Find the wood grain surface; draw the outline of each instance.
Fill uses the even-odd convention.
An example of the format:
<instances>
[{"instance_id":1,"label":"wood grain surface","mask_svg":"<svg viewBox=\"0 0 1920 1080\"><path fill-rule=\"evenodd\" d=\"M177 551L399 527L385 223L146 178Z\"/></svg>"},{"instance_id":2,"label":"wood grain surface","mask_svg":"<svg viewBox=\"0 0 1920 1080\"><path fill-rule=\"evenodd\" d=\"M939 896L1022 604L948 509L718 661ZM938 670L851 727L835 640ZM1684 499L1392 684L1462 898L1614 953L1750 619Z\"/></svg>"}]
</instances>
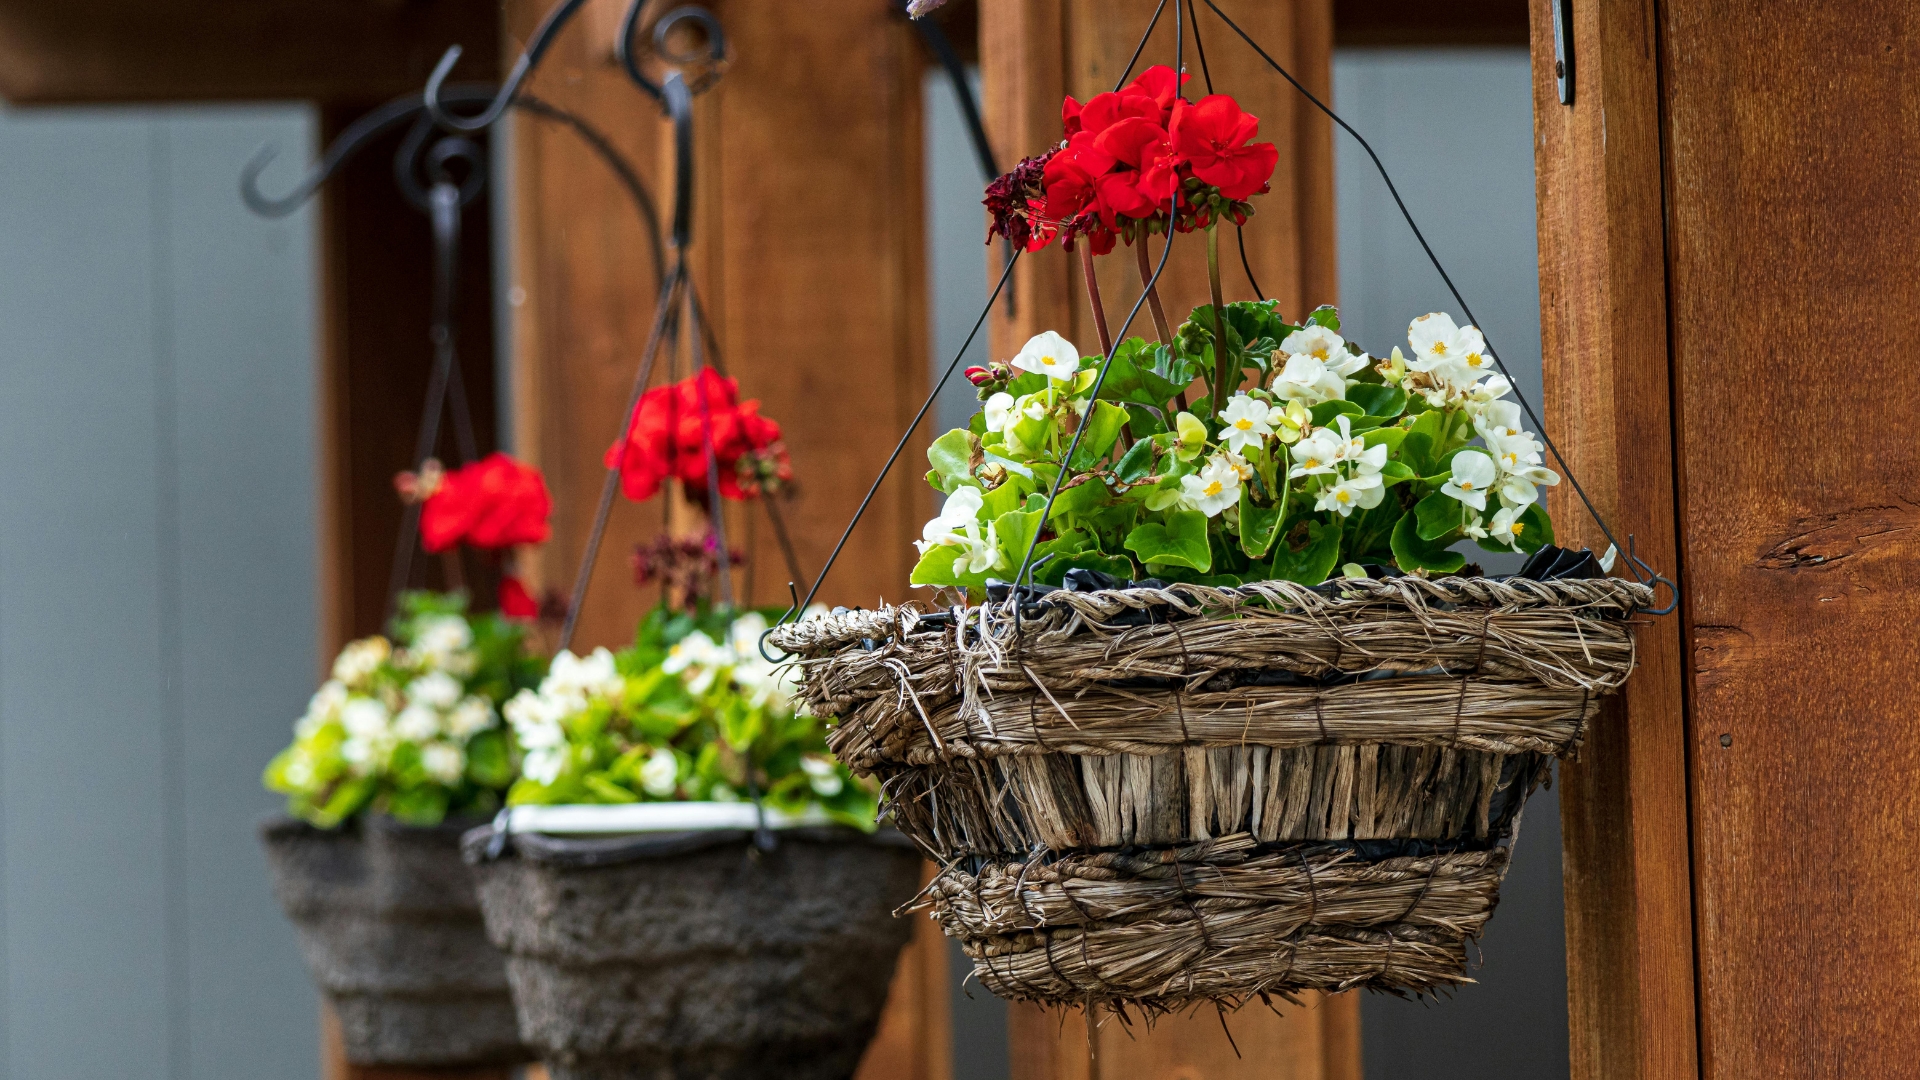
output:
<instances>
[{"instance_id":1,"label":"wood grain surface","mask_svg":"<svg viewBox=\"0 0 1920 1080\"><path fill-rule=\"evenodd\" d=\"M1671 310L1692 693L1686 752L1691 764L1702 1071L1707 1077L1913 1076L1920 1051L1920 1016L1908 1001L1920 969L1914 886L1920 871L1912 839L1920 827L1920 744L1908 736L1920 601L1920 512L1913 416L1920 375L1911 358L1920 323L1920 127L1920 8L1894 0L1864 0L1842 5L1745 4L1668 0L1659 5ZM1806 365L1811 350L1838 362Z\"/></svg>"},{"instance_id":2,"label":"wood grain surface","mask_svg":"<svg viewBox=\"0 0 1920 1080\"><path fill-rule=\"evenodd\" d=\"M1231 1015L1227 1021L1244 1057L1236 1056L1216 1014L1169 1017L1149 1029L1108 1023L1090 1041L1081 1015L1016 1003L1009 1006L1009 1041L1014 1080L1231 1080L1247 1076L1359 1080L1358 1000L1344 995L1276 1015L1256 1006ZM1249 262L1266 296L1281 299L1283 310L1295 315L1338 299L1330 124L1201 4L1199 34L1215 90L1233 95L1261 121L1260 136L1282 147L1281 165L1245 230ZM1061 139L1060 102L1066 93L1084 100L1118 81L1156 6L1155 0L980 0L980 42L984 114L996 156L1005 168ZM990 319L992 356L1010 357L1032 333L1055 328L1089 354L1099 350L1076 259L1055 247L1025 256L1015 272L1015 306L999 305ZM1330 0L1291 0L1275 3L1219 0L1223 10L1302 81L1324 96L1330 85L1333 23ZM1204 237L1178 236L1160 285L1168 316L1176 327L1193 305L1207 301ZM1124 247L1099 260L1097 269L1108 316L1116 336L1141 288L1132 253ZM1228 300L1253 298L1231 230L1222 237L1223 286ZM1175 61L1175 33L1170 4L1135 68ZM1181 33L1192 99L1206 91L1191 23ZM1143 307L1128 334L1154 337L1150 313ZM996 249L990 249L989 281L1001 272ZM1149 249L1157 261L1162 250L1157 238Z\"/></svg>"},{"instance_id":3,"label":"wood grain surface","mask_svg":"<svg viewBox=\"0 0 1920 1080\"><path fill-rule=\"evenodd\" d=\"M1575 5L1576 95L1572 107L1560 105L1554 88L1552 32L1546 0L1531 6L1546 429L1624 546L1631 533L1641 557L1670 576L1676 574L1674 477L1662 222L1660 116L1653 0L1602 0ZM1640 668L1614 703L1593 723L1581 760L1561 770L1572 1075L1578 1080L1684 1077L1696 1073L1683 684L1680 617L1651 620L1639 633ZM1605 550L1606 542L1565 482L1551 496L1559 543Z\"/></svg>"}]
</instances>

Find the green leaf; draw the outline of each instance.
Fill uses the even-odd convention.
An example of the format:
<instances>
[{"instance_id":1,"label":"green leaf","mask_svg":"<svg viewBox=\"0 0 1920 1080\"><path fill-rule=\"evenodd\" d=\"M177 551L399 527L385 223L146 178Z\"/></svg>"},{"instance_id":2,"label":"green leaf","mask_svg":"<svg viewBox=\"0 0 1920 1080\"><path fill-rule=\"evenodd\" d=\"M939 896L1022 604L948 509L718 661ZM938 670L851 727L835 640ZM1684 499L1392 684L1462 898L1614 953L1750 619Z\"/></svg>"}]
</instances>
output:
<instances>
[{"instance_id":1,"label":"green leaf","mask_svg":"<svg viewBox=\"0 0 1920 1080\"><path fill-rule=\"evenodd\" d=\"M1241 550L1249 559L1262 560L1273 545L1279 527L1287 511L1287 488L1283 486L1279 504L1269 507L1257 506L1252 500L1252 484L1242 484L1239 508L1240 538Z\"/></svg>"},{"instance_id":2,"label":"green leaf","mask_svg":"<svg viewBox=\"0 0 1920 1080\"><path fill-rule=\"evenodd\" d=\"M1126 538L1124 546L1138 555L1151 573L1155 563L1187 567L1203 573L1211 569L1211 552L1208 544L1206 515L1198 511L1175 510L1168 512L1166 523L1148 522L1137 526Z\"/></svg>"},{"instance_id":3,"label":"green leaf","mask_svg":"<svg viewBox=\"0 0 1920 1080\"><path fill-rule=\"evenodd\" d=\"M1107 401L1096 401L1084 420L1085 428L1079 436L1080 444L1070 463L1070 469L1080 471L1096 468L1111 452L1128 418L1126 410Z\"/></svg>"},{"instance_id":4,"label":"green leaf","mask_svg":"<svg viewBox=\"0 0 1920 1080\"><path fill-rule=\"evenodd\" d=\"M1164 413L1157 413L1149 407L1136 403L1124 403L1128 416L1128 428L1137 441L1143 441L1167 430L1163 417Z\"/></svg>"},{"instance_id":5,"label":"green leaf","mask_svg":"<svg viewBox=\"0 0 1920 1080\"><path fill-rule=\"evenodd\" d=\"M448 790L436 784L424 784L395 792L388 797L385 809L388 814L405 824L427 826L439 824L445 817L449 800Z\"/></svg>"},{"instance_id":6,"label":"green leaf","mask_svg":"<svg viewBox=\"0 0 1920 1080\"><path fill-rule=\"evenodd\" d=\"M1317 427L1332 425L1334 417L1341 415L1356 417L1364 415L1362 407L1354 402L1343 400L1334 400L1320 403L1311 407L1309 411L1313 425Z\"/></svg>"},{"instance_id":7,"label":"green leaf","mask_svg":"<svg viewBox=\"0 0 1920 1080\"><path fill-rule=\"evenodd\" d=\"M1408 572L1419 569L1438 574L1455 573L1465 565L1465 556L1448 550L1446 546L1422 540L1419 535L1415 514L1408 514L1401 517L1393 532L1391 546L1395 561L1401 570Z\"/></svg>"},{"instance_id":8,"label":"green leaf","mask_svg":"<svg viewBox=\"0 0 1920 1080\"><path fill-rule=\"evenodd\" d=\"M608 804L618 804L635 803L640 801L635 793L613 782L604 775L593 773L583 778L584 787L595 797L596 802Z\"/></svg>"},{"instance_id":9,"label":"green leaf","mask_svg":"<svg viewBox=\"0 0 1920 1080\"><path fill-rule=\"evenodd\" d=\"M1130 484L1139 482L1151 474L1155 456L1155 444L1148 439L1141 439L1134 444L1116 465L1112 471L1116 479L1123 483Z\"/></svg>"},{"instance_id":10,"label":"green leaf","mask_svg":"<svg viewBox=\"0 0 1920 1080\"><path fill-rule=\"evenodd\" d=\"M1400 458L1423 476L1436 470L1440 463L1436 460L1435 451L1442 443L1441 432L1444 415L1443 411L1434 410L1421 413L1412 425L1407 429L1408 433L1403 439Z\"/></svg>"},{"instance_id":11,"label":"green leaf","mask_svg":"<svg viewBox=\"0 0 1920 1080\"><path fill-rule=\"evenodd\" d=\"M963 429L954 429L945 433L929 447L928 457L933 469L930 480L936 488L944 493L951 493L963 484L972 484L971 461L974 450L971 432ZM932 479L935 474L939 480Z\"/></svg>"},{"instance_id":12,"label":"green leaf","mask_svg":"<svg viewBox=\"0 0 1920 1080\"><path fill-rule=\"evenodd\" d=\"M1553 530L1550 518L1542 503L1536 502L1528 506L1518 520L1521 530L1517 538L1517 548L1521 553L1530 554L1553 541ZM1476 541L1482 549L1494 552L1511 553L1514 549L1489 537Z\"/></svg>"},{"instance_id":13,"label":"green leaf","mask_svg":"<svg viewBox=\"0 0 1920 1080\"><path fill-rule=\"evenodd\" d=\"M477 734L467 743L467 775L478 785L491 788L505 788L512 782L514 772L504 733L498 729Z\"/></svg>"},{"instance_id":14,"label":"green leaf","mask_svg":"<svg viewBox=\"0 0 1920 1080\"><path fill-rule=\"evenodd\" d=\"M1305 542L1296 548L1292 543L1283 541L1276 546L1269 573L1273 579L1290 581L1314 586L1328 579L1338 561L1342 528L1339 519L1325 522L1310 518L1304 521Z\"/></svg>"},{"instance_id":15,"label":"green leaf","mask_svg":"<svg viewBox=\"0 0 1920 1080\"><path fill-rule=\"evenodd\" d=\"M1341 325L1337 308L1332 305L1321 305L1307 316L1307 322L1322 326L1338 334Z\"/></svg>"},{"instance_id":16,"label":"green leaf","mask_svg":"<svg viewBox=\"0 0 1920 1080\"><path fill-rule=\"evenodd\" d=\"M1004 514L994 519L993 524L1003 564L990 573L1004 580L1010 580L1017 573L1040 526L1041 509L1044 505L1044 495L1036 493L1028 498L1030 510Z\"/></svg>"},{"instance_id":17,"label":"green leaf","mask_svg":"<svg viewBox=\"0 0 1920 1080\"><path fill-rule=\"evenodd\" d=\"M1457 534L1464 524L1464 504L1440 491L1435 491L1424 498L1417 504L1413 515L1417 521L1416 530L1419 540L1430 542L1437 541Z\"/></svg>"},{"instance_id":18,"label":"green leaf","mask_svg":"<svg viewBox=\"0 0 1920 1080\"><path fill-rule=\"evenodd\" d=\"M1381 384L1356 383L1348 386L1344 399L1360 405L1366 415L1391 419L1400 416L1404 411L1409 397L1400 387Z\"/></svg>"},{"instance_id":19,"label":"green leaf","mask_svg":"<svg viewBox=\"0 0 1920 1080\"><path fill-rule=\"evenodd\" d=\"M1362 436L1365 446L1385 445L1390 455L1395 454L1400 448L1404 440L1409 433L1407 429L1396 426L1379 427L1366 431Z\"/></svg>"},{"instance_id":20,"label":"green leaf","mask_svg":"<svg viewBox=\"0 0 1920 1080\"><path fill-rule=\"evenodd\" d=\"M1381 474L1386 488L1391 488L1398 484L1412 480L1417 478L1412 468L1399 461L1389 460L1383 465Z\"/></svg>"},{"instance_id":21,"label":"green leaf","mask_svg":"<svg viewBox=\"0 0 1920 1080\"><path fill-rule=\"evenodd\" d=\"M1100 399L1164 410L1168 403L1194 379L1195 373L1190 363L1177 357L1165 346L1135 337L1125 341L1117 348L1102 385Z\"/></svg>"},{"instance_id":22,"label":"green leaf","mask_svg":"<svg viewBox=\"0 0 1920 1080\"><path fill-rule=\"evenodd\" d=\"M910 583L914 585L955 586L984 589L985 575L955 574L955 563L966 551L958 545L938 545L927 550L918 561L910 573Z\"/></svg>"}]
</instances>

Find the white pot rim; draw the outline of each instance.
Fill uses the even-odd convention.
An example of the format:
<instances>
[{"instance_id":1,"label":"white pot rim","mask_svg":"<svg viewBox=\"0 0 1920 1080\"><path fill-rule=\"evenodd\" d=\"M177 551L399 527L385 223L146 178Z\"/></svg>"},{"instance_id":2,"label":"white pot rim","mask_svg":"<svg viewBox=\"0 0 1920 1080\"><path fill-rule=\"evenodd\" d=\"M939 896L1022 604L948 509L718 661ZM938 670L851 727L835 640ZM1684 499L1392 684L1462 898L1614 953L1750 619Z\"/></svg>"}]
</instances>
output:
<instances>
[{"instance_id":1,"label":"white pot rim","mask_svg":"<svg viewBox=\"0 0 1920 1080\"><path fill-rule=\"evenodd\" d=\"M636 835L704 831L753 831L762 825L761 813L751 802L673 802L618 804L523 805L502 810L495 827L509 834L582 835ZM834 821L817 805L796 816L769 807L764 809L764 827L775 830L834 825Z\"/></svg>"}]
</instances>

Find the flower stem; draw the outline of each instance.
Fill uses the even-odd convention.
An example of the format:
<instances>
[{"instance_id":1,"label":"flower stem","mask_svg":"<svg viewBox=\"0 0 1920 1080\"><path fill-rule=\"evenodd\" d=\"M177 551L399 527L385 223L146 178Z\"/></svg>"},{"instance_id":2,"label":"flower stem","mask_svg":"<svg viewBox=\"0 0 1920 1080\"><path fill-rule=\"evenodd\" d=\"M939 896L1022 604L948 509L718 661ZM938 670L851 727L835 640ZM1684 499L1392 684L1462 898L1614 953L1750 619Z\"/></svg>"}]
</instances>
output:
<instances>
[{"instance_id":1,"label":"flower stem","mask_svg":"<svg viewBox=\"0 0 1920 1080\"><path fill-rule=\"evenodd\" d=\"M1113 350L1111 338L1103 307L1093 260L1094 256L1090 242L1083 240L1079 246L1084 278L1088 297L1101 345L1103 356L1111 354Z\"/></svg>"},{"instance_id":2,"label":"flower stem","mask_svg":"<svg viewBox=\"0 0 1920 1080\"><path fill-rule=\"evenodd\" d=\"M1137 267L1142 285L1147 291L1152 318L1160 340L1170 346L1173 342L1173 335L1153 278L1147 248L1147 232L1143 225L1137 241L1134 245Z\"/></svg>"},{"instance_id":3,"label":"flower stem","mask_svg":"<svg viewBox=\"0 0 1920 1080\"><path fill-rule=\"evenodd\" d=\"M1216 416L1223 411L1238 379L1229 377L1239 374L1238 358L1229 356L1224 330L1224 304L1219 265L1217 220L1207 226L1207 253L1208 273L1212 307L1215 365L1213 395L1213 411Z\"/></svg>"}]
</instances>

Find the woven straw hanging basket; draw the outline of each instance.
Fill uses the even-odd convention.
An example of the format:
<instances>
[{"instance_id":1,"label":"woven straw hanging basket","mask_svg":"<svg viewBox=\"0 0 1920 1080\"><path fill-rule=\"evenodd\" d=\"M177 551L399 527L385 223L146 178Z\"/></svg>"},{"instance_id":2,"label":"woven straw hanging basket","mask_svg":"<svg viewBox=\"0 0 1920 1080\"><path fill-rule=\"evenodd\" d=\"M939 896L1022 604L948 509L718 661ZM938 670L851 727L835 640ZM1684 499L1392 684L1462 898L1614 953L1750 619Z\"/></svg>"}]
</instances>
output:
<instances>
[{"instance_id":1,"label":"woven straw hanging basket","mask_svg":"<svg viewBox=\"0 0 1920 1080\"><path fill-rule=\"evenodd\" d=\"M1575 754L1601 698L1620 687L1635 665L1631 614L1652 599L1649 587L1613 578L1562 580L1403 577L1301 586L1286 582L1050 593L1015 616L1010 602L929 614L907 607L836 613L778 629L770 640L799 658L807 705L836 721L831 747L854 771L880 779L896 825L938 857L943 867L920 901L964 947L984 985L1005 998L1160 1012L1206 1001L1237 1005L1252 997L1360 987L1414 994L1466 981L1466 946L1492 913L1526 796L1547 777L1550 758Z\"/></svg>"}]
</instances>

